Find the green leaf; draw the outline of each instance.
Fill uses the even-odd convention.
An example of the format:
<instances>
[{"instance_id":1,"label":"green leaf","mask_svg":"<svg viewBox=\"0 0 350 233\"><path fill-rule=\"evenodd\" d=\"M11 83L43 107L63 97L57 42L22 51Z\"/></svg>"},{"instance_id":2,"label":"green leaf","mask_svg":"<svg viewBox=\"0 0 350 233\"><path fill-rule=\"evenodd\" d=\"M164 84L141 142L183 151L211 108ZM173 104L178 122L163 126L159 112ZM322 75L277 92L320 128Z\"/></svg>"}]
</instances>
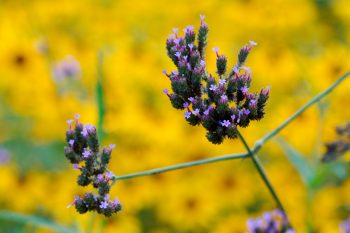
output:
<instances>
[{"instance_id":1,"label":"green leaf","mask_svg":"<svg viewBox=\"0 0 350 233\"><path fill-rule=\"evenodd\" d=\"M0 222L1 220L13 222L19 224L27 224L32 226L44 228L52 230L59 233L78 233L77 229L68 228L64 226L58 224L48 219L46 219L42 217L30 215L26 215L18 213L2 210L0 210Z\"/></svg>"},{"instance_id":2,"label":"green leaf","mask_svg":"<svg viewBox=\"0 0 350 233\"><path fill-rule=\"evenodd\" d=\"M327 185L340 185L347 179L348 175L348 167L347 163L334 161L334 162L327 163L323 163L319 162L316 168L314 179L312 181L311 185L313 189L319 189Z\"/></svg>"},{"instance_id":3,"label":"green leaf","mask_svg":"<svg viewBox=\"0 0 350 233\"><path fill-rule=\"evenodd\" d=\"M304 183L308 186L309 186L313 179L314 175L314 173L313 169L303 155L300 153L284 140L281 138L277 138L276 141L284 151L288 159L298 172L302 179Z\"/></svg>"}]
</instances>

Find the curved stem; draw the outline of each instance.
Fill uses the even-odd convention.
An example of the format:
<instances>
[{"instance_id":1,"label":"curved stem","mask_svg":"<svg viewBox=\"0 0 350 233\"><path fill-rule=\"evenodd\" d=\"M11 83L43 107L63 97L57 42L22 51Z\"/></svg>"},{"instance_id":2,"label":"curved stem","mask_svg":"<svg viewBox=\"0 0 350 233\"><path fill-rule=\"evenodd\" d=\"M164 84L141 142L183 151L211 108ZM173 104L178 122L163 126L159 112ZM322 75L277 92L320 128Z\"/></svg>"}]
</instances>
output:
<instances>
[{"instance_id":1,"label":"curved stem","mask_svg":"<svg viewBox=\"0 0 350 233\"><path fill-rule=\"evenodd\" d=\"M253 150L255 154L261 147L265 142L269 140L276 135L283 129L292 121L301 114L307 109L311 106L318 102L323 98L330 93L338 86L347 78L349 77L350 73L350 72L347 72L326 89L313 98L299 109L286 120L276 128L269 133L261 139L256 142L256 144Z\"/></svg>"},{"instance_id":2,"label":"curved stem","mask_svg":"<svg viewBox=\"0 0 350 233\"><path fill-rule=\"evenodd\" d=\"M257 156L252 151L244 138L239 131L237 131L240 139L244 145L248 152L251 159L252 159L253 163L257 170L260 176L264 182L275 201L279 209L286 213L284 208L272 185L269 179L268 178L263 166Z\"/></svg>"},{"instance_id":3,"label":"curved stem","mask_svg":"<svg viewBox=\"0 0 350 233\"><path fill-rule=\"evenodd\" d=\"M299 109L285 121L261 139L256 141L255 145L251 151L251 153L256 154L266 142L279 133L283 129L292 121L301 114L307 109L319 101L326 96L331 92L345 80L350 74L350 72L348 72L342 76L326 89L308 102ZM210 163L240 158L244 158L249 156L249 153L244 153L240 154L235 154L215 157L207 159L199 160L191 162L155 169L119 176L114 176L113 181L133 178L143 176L156 174L173 170L180 169ZM257 157L254 161L259 165L259 161Z\"/></svg>"}]
</instances>

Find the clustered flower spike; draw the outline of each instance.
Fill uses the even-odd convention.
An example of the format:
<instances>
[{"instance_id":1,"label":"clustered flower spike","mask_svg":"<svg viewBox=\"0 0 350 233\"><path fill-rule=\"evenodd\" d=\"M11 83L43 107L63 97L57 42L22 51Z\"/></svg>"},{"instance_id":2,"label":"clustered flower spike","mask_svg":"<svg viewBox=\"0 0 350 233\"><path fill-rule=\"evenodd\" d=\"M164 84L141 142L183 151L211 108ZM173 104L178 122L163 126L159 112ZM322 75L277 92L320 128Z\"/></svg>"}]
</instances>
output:
<instances>
[{"instance_id":1,"label":"clustered flower spike","mask_svg":"<svg viewBox=\"0 0 350 233\"><path fill-rule=\"evenodd\" d=\"M262 217L255 218L253 219L249 219L247 222L248 233L295 233L295 232L290 226L290 224L286 216L283 211L278 210L276 210L272 212L265 212Z\"/></svg>"},{"instance_id":2,"label":"clustered flower spike","mask_svg":"<svg viewBox=\"0 0 350 233\"><path fill-rule=\"evenodd\" d=\"M251 120L259 120L263 118L264 114L264 108L269 96L269 87L261 90L259 94L249 92L251 81L251 72L249 68L243 66L249 53L256 43L251 41L239 51L237 64L232 68L231 72L227 74L227 58L219 53L219 48L214 48L217 58L216 63L218 78L214 78L214 76L206 71L205 54L205 48L207 44L208 27L204 20L205 16L201 16L201 21L197 39L192 26L187 27L184 31L184 37L178 36L177 29L166 41L166 46L168 55L178 69L169 73L163 72L170 80L173 93L169 93L167 89L163 91L169 98L174 108L178 109L185 110L184 118L192 125L203 125L207 131L207 137L209 141L215 144L221 144L226 136L232 139L238 137L237 127L247 127Z\"/></svg>"},{"instance_id":3,"label":"clustered flower spike","mask_svg":"<svg viewBox=\"0 0 350 233\"><path fill-rule=\"evenodd\" d=\"M74 205L77 211L82 214L88 211L95 211L108 217L121 210L122 206L117 197L114 201L110 201L109 197L109 193L114 175L106 169L110 160L112 151L115 145L113 144L100 150L99 142L97 136L95 127L89 124L83 125L79 120L79 115L75 114L75 127L73 130L73 120L68 120L67 122L69 127L66 133L66 138L67 146L65 146L64 151L67 158L73 165L73 169L80 170L81 173L78 177L77 183L81 186L85 186L92 184L98 191L98 195L95 195L90 192L86 193L83 197L76 196L72 204L67 207L70 207Z\"/></svg>"},{"instance_id":4,"label":"clustered flower spike","mask_svg":"<svg viewBox=\"0 0 350 233\"><path fill-rule=\"evenodd\" d=\"M326 143L326 151L322 159L323 162L327 162L332 161L338 158L343 155L347 152L350 151L350 122L349 122L345 125L336 127L336 131L338 138L332 142L328 143Z\"/></svg>"}]
</instances>

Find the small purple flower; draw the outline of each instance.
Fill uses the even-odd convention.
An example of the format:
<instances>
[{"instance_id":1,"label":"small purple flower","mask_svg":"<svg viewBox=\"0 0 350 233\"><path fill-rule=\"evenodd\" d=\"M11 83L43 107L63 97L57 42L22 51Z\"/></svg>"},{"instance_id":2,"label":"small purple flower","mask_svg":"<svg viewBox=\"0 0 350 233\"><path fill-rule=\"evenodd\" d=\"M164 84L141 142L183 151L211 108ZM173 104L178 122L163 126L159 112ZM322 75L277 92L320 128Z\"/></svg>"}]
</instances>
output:
<instances>
[{"instance_id":1,"label":"small purple flower","mask_svg":"<svg viewBox=\"0 0 350 233\"><path fill-rule=\"evenodd\" d=\"M69 208L70 208L74 205L75 205L78 200L80 200L80 197L78 196L74 196L74 201L66 207Z\"/></svg>"},{"instance_id":2,"label":"small purple flower","mask_svg":"<svg viewBox=\"0 0 350 233\"><path fill-rule=\"evenodd\" d=\"M178 47L180 43L180 40L181 39L178 38L174 39L174 42Z\"/></svg>"},{"instance_id":3,"label":"small purple flower","mask_svg":"<svg viewBox=\"0 0 350 233\"><path fill-rule=\"evenodd\" d=\"M118 198L115 198L113 202L113 205L116 206L121 204Z\"/></svg>"},{"instance_id":4,"label":"small purple flower","mask_svg":"<svg viewBox=\"0 0 350 233\"><path fill-rule=\"evenodd\" d=\"M102 209L105 209L109 207L109 202L107 201L102 201L99 207Z\"/></svg>"},{"instance_id":5,"label":"small purple flower","mask_svg":"<svg viewBox=\"0 0 350 233\"><path fill-rule=\"evenodd\" d=\"M234 114L231 116L231 119L232 123L233 123L236 117Z\"/></svg>"},{"instance_id":6,"label":"small purple flower","mask_svg":"<svg viewBox=\"0 0 350 233\"><path fill-rule=\"evenodd\" d=\"M248 74L251 74L252 72L252 70L248 67L245 66L241 68Z\"/></svg>"},{"instance_id":7,"label":"small purple flower","mask_svg":"<svg viewBox=\"0 0 350 233\"><path fill-rule=\"evenodd\" d=\"M194 102L194 98L193 97L189 97L188 99L192 104Z\"/></svg>"},{"instance_id":8,"label":"small purple flower","mask_svg":"<svg viewBox=\"0 0 350 233\"><path fill-rule=\"evenodd\" d=\"M254 99L252 99L249 104L251 108L255 108L256 106L256 100Z\"/></svg>"},{"instance_id":9,"label":"small purple flower","mask_svg":"<svg viewBox=\"0 0 350 233\"><path fill-rule=\"evenodd\" d=\"M83 128L82 132L80 133L85 137L89 136L88 135L88 132L86 128Z\"/></svg>"},{"instance_id":10,"label":"small purple flower","mask_svg":"<svg viewBox=\"0 0 350 233\"><path fill-rule=\"evenodd\" d=\"M186 101L183 105L184 108L188 108L189 107L189 103L187 102Z\"/></svg>"},{"instance_id":11,"label":"small purple flower","mask_svg":"<svg viewBox=\"0 0 350 233\"><path fill-rule=\"evenodd\" d=\"M179 33L178 32L178 28L173 28L172 30L174 33L175 34Z\"/></svg>"},{"instance_id":12,"label":"small purple flower","mask_svg":"<svg viewBox=\"0 0 350 233\"><path fill-rule=\"evenodd\" d=\"M194 45L192 44L188 44L189 49L190 47L190 52L192 52Z\"/></svg>"},{"instance_id":13,"label":"small purple flower","mask_svg":"<svg viewBox=\"0 0 350 233\"><path fill-rule=\"evenodd\" d=\"M180 52L176 52L175 54L176 58L177 56L179 60L180 59L181 53Z\"/></svg>"},{"instance_id":14,"label":"small purple flower","mask_svg":"<svg viewBox=\"0 0 350 233\"><path fill-rule=\"evenodd\" d=\"M90 150L86 148L84 148L84 150L82 154L83 156L83 158L89 158L91 155L92 154Z\"/></svg>"},{"instance_id":15,"label":"small purple flower","mask_svg":"<svg viewBox=\"0 0 350 233\"><path fill-rule=\"evenodd\" d=\"M239 68L236 66L234 66L233 69L232 69L235 74L238 74L239 72Z\"/></svg>"},{"instance_id":16,"label":"small purple flower","mask_svg":"<svg viewBox=\"0 0 350 233\"><path fill-rule=\"evenodd\" d=\"M202 60L200 62L201 67L204 68L205 66L205 62L206 61Z\"/></svg>"},{"instance_id":17,"label":"small purple flower","mask_svg":"<svg viewBox=\"0 0 350 233\"><path fill-rule=\"evenodd\" d=\"M189 119L191 115L191 112L189 111L185 111L184 115L186 119Z\"/></svg>"},{"instance_id":18,"label":"small purple flower","mask_svg":"<svg viewBox=\"0 0 350 233\"><path fill-rule=\"evenodd\" d=\"M254 41L249 41L249 44L252 46L250 47L257 46L257 43Z\"/></svg>"},{"instance_id":19,"label":"small purple flower","mask_svg":"<svg viewBox=\"0 0 350 233\"><path fill-rule=\"evenodd\" d=\"M211 87L208 89L215 92L217 90L217 86L213 84L209 86Z\"/></svg>"},{"instance_id":20,"label":"small purple flower","mask_svg":"<svg viewBox=\"0 0 350 233\"><path fill-rule=\"evenodd\" d=\"M227 95L223 94L220 99L220 102L223 104L227 103L228 99Z\"/></svg>"},{"instance_id":21,"label":"small purple flower","mask_svg":"<svg viewBox=\"0 0 350 233\"><path fill-rule=\"evenodd\" d=\"M230 124L231 124L229 120L224 120L221 122L220 123L222 126L227 128L227 126L228 128Z\"/></svg>"},{"instance_id":22,"label":"small purple flower","mask_svg":"<svg viewBox=\"0 0 350 233\"><path fill-rule=\"evenodd\" d=\"M205 15L200 15L200 18L201 22L205 19Z\"/></svg>"},{"instance_id":23,"label":"small purple flower","mask_svg":"<svg viewBox=\"0 0 350 233\"><path fill-rule=\"evenodd\" d=\"M190 25L191 26L187 26L183 31L186 33L189 33L190 34L194 32L193 29L194 31L194 27Z\"/></svg>"},{"instance_id":24,"label":"small purple flower","mask_svg":"<svg viewBox=\"0 0 350 233\"><path fill-rule=\"evenodd\" d=\"M219 79L219 84L221 85L225 85L226 84L226 80L224 79Z\"/></svg>"},{"instance_id":25,"label":"small purple flower","mask_svg":"<svg viewBox=\"0 0 350 233\"><path fill-rule=\"evenodd\" d=\"M105 181L105 178L103 174L98 174L97 177L97 182L100 183Z\"/></svg>"},{"instance_id":26,"label":"small purple flower","mask_svg":"<svg viewBox=\"0 0 350 233\"><path fill-rule=\"evenodd\" d=\"M198 108L196 108L192 113L193 115L198 116L200 112Z\"/></svg>"},{"instance_id":27,"label":"small purple flower","mask_svg":"<svg viewBox=\"0 0 350 233\"><path fill-rule=\"evenodd\" d=\"M75 139L70 139L68 143L72 148L73 146L75 141L73 140Z\"/></svg>"},{"instance_id":28,"label":"small purple flower","mask_svg":"<svg viewBox=\"0 0 350 233\"><path fill-rule=\"evenodd\" d=\"M261 94L267 96L269 93L271 87L269 86L267 86L265 90L264 87L261 91Z\"/></svg>"},{"instance_id":29,"label":"small purple flower","mask_svg":"<svg viewBox=\"0 0 350 233\"><path fill-rule=\"evenodd\" d=\"M80 114L76 113L75 115L74 113L74 117L77 122L80 117Z\"/></svg>"},{"instance_id":30,"label":"small purple flower","mask_svg":"<svg viewBox=\"0 0 350 233\"><path fill-rule=\"evenodd\" d=\"M164 89L163 92L165 95L169 96L169 92L168 89Z\"/></svg>"},{"instance_id":31,"label":"small purple flower","mask_svg":"<svg viewBox=\"0 0 350 233\"><path fill-rule=\"evenodd\" d=\"M241 90L244 96L245 95L246 96L248 94L249 88L245 86L241 88Z\"/></svg>"},{"instance_id":32,"label":"small purple flower","mask_svg":"<svg viewBox=\"0 0 350 233\"><path fill-rule=\"evenodd\" d=\"M187 68L190 72L191 71L191 67L190 63L187 63Z\"/></svg>"},{"instance_id":33,"label":"small purple flower","mask_svg":"<svg viewBox=\"0 0 350 233\"><path fill-rule=\"evenodd\" d=\"M112 150L117 146L114 144L109 144L110 151L111 150Z\"/></svg>"},{"instance_id":34,"label":"small purple flower","mask_svg":"<svg viewBox=\"0 0 350 233\"><path fill-rule=\"evenodd\" d=\"M69 127L69 129L72 129L72 124L74 121L70 119L66 121Z\"/></svg>"},{"instance_id":35,"label":"small purple flower","mask_svg":"<svg viewBox=\"0 0 350 233\"><path fill-rule=\"evenodd\" d=\"M218 56L219 56L218 51L219 51L219 47L215 47L212 49L216 54Z\"/></svg>"},{"instance_id":36,"label":"small purple flower","mask_svg":"<svg viewBox=\"0 0 350 233\"><path fill-rule=\"evenodd\" d=\"M78 164L73 164L73 169L76 170L80 170L80 168Z\"/></svg>"}]
</instances>

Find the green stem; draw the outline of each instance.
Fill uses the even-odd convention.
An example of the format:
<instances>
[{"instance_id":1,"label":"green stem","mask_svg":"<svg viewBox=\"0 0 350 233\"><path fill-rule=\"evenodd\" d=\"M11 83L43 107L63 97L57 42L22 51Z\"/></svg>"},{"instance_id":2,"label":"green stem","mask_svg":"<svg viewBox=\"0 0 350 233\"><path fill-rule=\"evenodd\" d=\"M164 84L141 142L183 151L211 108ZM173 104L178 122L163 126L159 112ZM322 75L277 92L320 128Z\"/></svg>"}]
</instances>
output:
<instances>
[{"instance_id":1,"label":"green stem","mask_svg":"<svg viewBox=\"0 0 350 233\"><path fill-rule=\"evenodd\" d=\"M143 172L139 172L126 175L119 176L115 176L114 180L121 180L150 175L156 174L173 170L175 170L190 167L204 164L222 161L236 159L248 157L249 153L245 153L243 154L233 154L221 156L219 156L212 158L200 160L196 160L196 161L179 164L165 167L157 169L148 170Z\"/></svg>"},{"instance_id":2,"label":"green stem","mask_svg":"<svg viewBox=\"0 0 350 233\"><path fill-rule=\"evenodd\" d=\"M252 151L244 138L239 131L237 131L240 139L244 145L247 150L249 155L253 162L253 163L257 170L260 176L264 182L275 201L279 209L286 213L284 208L273 187L269 179L268 178L263 166L257 156Z\"/></svg>"},{"instance_id":3,"label":"green stem","mask_svg":"<svg viewBox=\"0 0 350 233\"><path fill-rule=\"evenodd\" d=\"M254 148L250 151L254 154L256 154L266 142L279 133L283 129L292 121L301 114L307 109L319 101L326 96L331 92L345 80L350 74L350 72L348 72L342 76L337 80L330 86L322 92L316 96L303 106L299 109L291 116L276 128L269 133L261 139L256 142ZM240 153L242 154L237 154L222 156L215 157L181 164L155 169L119 176L114 176L114 182L117 180L128 179L143 176L156 174L173 170L185 168L203 164L217 162L225 160L229 160L233 159L249 157L249 153ZM259 166L259 160L256 159L256 161Z\"/></svg>"},{"instance_id":4,"label":"green stem","mask_svg":"<svg viewBox=\"0 0 350 233\"><path fill-rule=\"evenodd\" d=\"M292 121L301 114L307 109L319 101L330 93L346 79L350 74L350 72L347 72L337 80L330 86L322 92L320 93L299 109L286 120L276 128L261 139L257 141L253 150L255 154L262 146L264 144L269 140L276 135L283 129Z\"/></svg>"}]
</instances>

